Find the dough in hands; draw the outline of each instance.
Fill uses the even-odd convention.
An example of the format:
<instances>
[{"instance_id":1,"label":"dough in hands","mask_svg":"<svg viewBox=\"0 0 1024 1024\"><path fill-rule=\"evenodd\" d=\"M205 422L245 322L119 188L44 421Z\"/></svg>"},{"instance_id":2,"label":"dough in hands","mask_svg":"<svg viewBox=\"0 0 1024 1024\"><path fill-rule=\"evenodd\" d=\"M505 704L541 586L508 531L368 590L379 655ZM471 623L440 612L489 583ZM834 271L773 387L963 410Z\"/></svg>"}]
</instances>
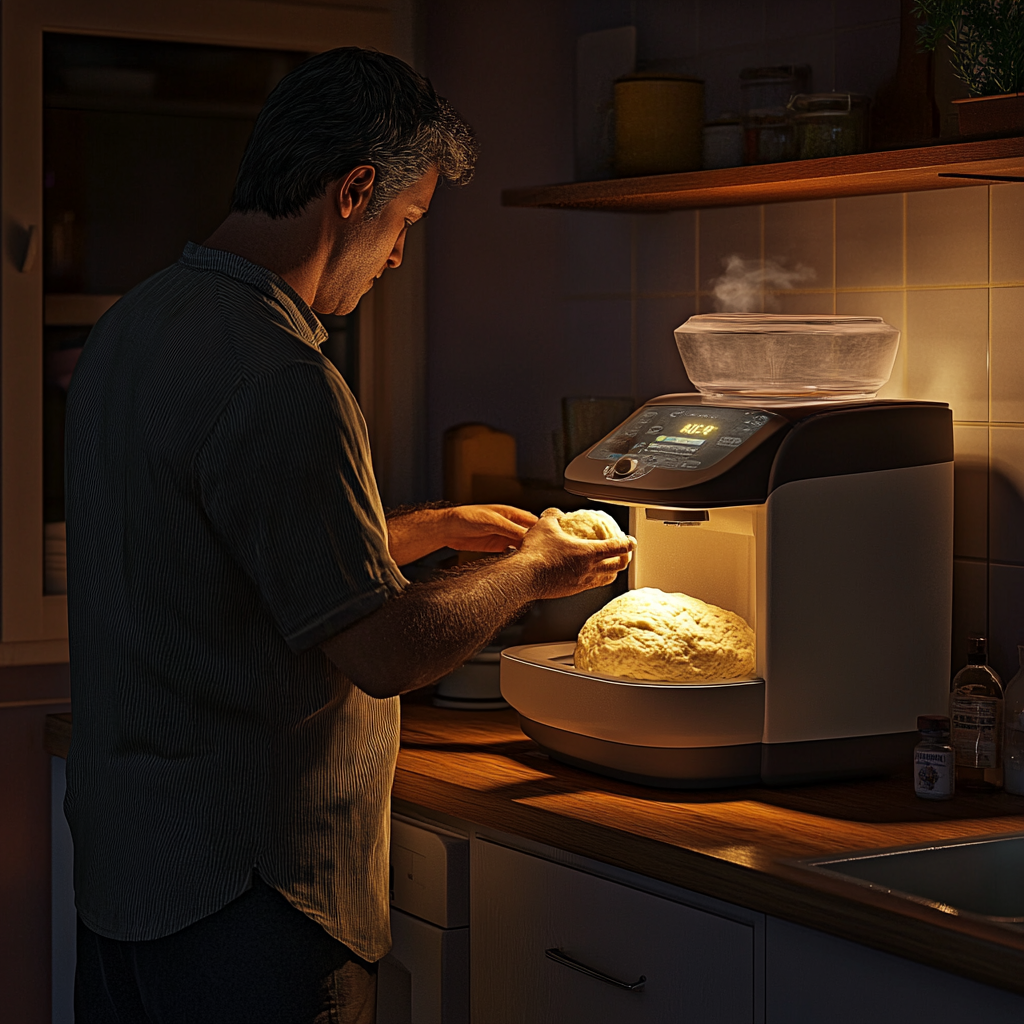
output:
<instances>
[{"instance_id":1,"label":"dough in hands","mask_svg":"<svg viewBox=\"0 0 1024 1024\"><path fill-rule=\"evenodd\" d=\"M563 531L577 538L589 540L601 540L625 537L615 520L606 511L585 509L559 515L559 524Z\"/></svg>"},{"instance_id":2,"label":"dough in hands","mask_svg":"<svg viewBox=\"0 0 1024 1024\"><path fill-rule=\"evenodd\" d=\"M681 593L667 593L655 588L640 588L615 598L588 619L580 632L575 655L575 667L582 670L652 682L699 683L751 678L755 672L755 635L746 621L735 613Z\"/></svg>"}]
</instances>

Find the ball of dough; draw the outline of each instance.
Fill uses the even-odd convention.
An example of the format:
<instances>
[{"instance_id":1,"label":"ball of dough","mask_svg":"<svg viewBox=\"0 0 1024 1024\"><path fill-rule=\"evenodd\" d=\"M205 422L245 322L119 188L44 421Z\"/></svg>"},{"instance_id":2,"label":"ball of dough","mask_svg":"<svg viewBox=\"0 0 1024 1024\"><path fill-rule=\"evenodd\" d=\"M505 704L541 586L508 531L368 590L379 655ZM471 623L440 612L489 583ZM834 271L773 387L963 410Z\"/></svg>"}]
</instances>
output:
<instances>
[{"instance_id":1,"label":"ball of dough","mask_svg":"<svg viewBox=\"0 0 1024 1024\"><path fill-rule=\"evenodd\" d=\"M577 538L591 540L600 540L616 538L621 538L625 536L614 519L606 511L585 509L559 515L559 524L563 531Z\"/></svg>"},{"instance_id":2,"label":"ball of dough","mask_svg":"<svg viewBox=\"0 0 1024 1024\"><path fill-rule=\"evenodd\" d=\"M752 678L755 671L755 636L746 621L735 613L681 593L668 593L652 588L640 588L615 598L588 619L580 632L575 655L575 667L582 670L653 682L698 683Z\"/></svg>"}]
</instances>

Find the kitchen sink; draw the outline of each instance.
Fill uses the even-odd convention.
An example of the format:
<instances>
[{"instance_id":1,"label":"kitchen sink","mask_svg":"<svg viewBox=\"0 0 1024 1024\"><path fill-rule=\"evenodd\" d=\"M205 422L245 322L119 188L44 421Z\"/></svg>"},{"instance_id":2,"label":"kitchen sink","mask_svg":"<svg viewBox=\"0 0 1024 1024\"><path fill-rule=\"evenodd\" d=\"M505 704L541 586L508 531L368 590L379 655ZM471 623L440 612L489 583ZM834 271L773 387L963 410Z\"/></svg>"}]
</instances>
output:
<instances>
[{"instance_id":1,"label":"kitchen sink","mask_svg":"<svg viewBox=\"0 0 1024 1024\"><path fill-rule=\"evenodd\" d=\"M832 877L836 877L953 914L977 917L1010 925L1024 925L1024 832L978 838L970 838L802 860L797 862L803 867Z\"/></svg>"}]
</instances>

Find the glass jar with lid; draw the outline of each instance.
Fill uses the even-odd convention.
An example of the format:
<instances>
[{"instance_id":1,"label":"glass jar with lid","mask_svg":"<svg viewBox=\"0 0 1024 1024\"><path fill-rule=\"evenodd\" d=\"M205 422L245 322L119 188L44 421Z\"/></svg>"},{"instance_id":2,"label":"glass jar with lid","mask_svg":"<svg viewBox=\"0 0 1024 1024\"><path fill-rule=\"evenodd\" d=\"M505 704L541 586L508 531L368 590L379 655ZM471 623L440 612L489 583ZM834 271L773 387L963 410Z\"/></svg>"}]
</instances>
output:
<instances>
[{"instance_id":1,"label":"glass jar with lid","mask_svg":"<svg viewBox=\"0 0 1024 1024\"><path fill-rule=\"evenodd\" d=\"M869 100L867 96L845 92L807 93L794 95L789 101L788 110L795 128L795 142L798 159L809 159L847 155L864 151L867 146L867 119Z\"/></svg>"},{"instance_id":2,"label":"glass jar with lid","mask_svg":"<svg viewBox=\"0 0 1024 1024\"><path fill-rule=\"evenodd\" d=\"M786 107L793 94L807 93L811 84L811 68L807 65L781 65L744 68L740 73L741 115L745 116L755 111L773 112L780 116L785 116Z\"/></svg>"},{"instance_id":3,"label":"glass jar with lid","mask_svg":"<svg viewBox=\"0 0 1024 1024\"><path fill-rule=\"evenodd\" d=\"M747 164L760 164L786 161L797 158L795 130L787 105L793 94L804 93L810 85L810 67L806 65L783 65L779 66L744 68L740 74L741 110L744 139L744 159Z\"/></svg>"}]
</instances>

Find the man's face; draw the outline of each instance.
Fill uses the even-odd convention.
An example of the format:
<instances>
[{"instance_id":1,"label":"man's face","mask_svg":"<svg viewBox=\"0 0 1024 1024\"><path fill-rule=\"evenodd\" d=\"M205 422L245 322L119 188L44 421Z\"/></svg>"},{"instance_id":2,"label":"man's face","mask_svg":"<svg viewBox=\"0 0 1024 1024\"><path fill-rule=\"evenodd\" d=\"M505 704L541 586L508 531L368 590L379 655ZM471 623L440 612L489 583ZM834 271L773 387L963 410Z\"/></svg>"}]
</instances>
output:
<instances>
[{"instance_id":1,"label":"man's face","mask_svg":"<svg viewBox=\"0 0 1024 1024\"><path fill-rule=\"evenodd\" d=\"M402 261L406 234L410 227L426 214L439 177L436 170L430 169L419 180L392 199L373 220L356 222L352 231L334 249L320 281L313 305L315 312L345 314L353 311L362 296L372 288L374 282L386 269L398 267Z\"/></svg>"}]
</instances>

